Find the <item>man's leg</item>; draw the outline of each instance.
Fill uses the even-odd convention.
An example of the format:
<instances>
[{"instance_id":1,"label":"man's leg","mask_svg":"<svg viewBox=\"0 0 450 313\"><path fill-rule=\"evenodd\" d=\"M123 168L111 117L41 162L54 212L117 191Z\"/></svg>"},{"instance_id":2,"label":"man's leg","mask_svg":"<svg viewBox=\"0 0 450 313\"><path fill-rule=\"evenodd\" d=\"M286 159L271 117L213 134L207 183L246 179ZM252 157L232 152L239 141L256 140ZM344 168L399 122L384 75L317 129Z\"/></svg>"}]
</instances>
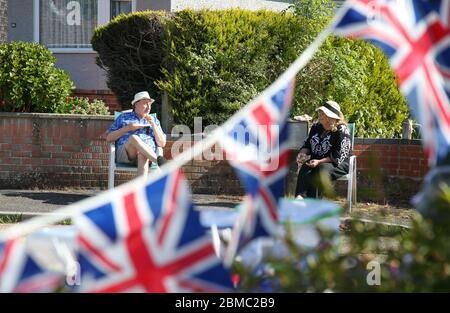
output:
<instances>
[{"instance_id":1,"label":"man's leg","mask_svg":"<svg viewBox=\"0 0 450 313\"><path fill-rule=\"evenodd\" d=\"M145 179L146 177L147 179L149 166L149 159L142 155L143 154L138 153L137 158L137 174L139 175L143 175Z\"/></svg>"},{"instance_id":2,"label":"man's leg","mask_svg":"<svg viewBox=\"0 0 450 313\"><path fill-rule=\"evenodd\" d=\"M131 135L133 136L130 136L125 144L125 148L127 152L128 156L130 160L136 159L138 156L138 154L140 154L149 160L153 162L156 162L157 158L155 151L154 151L144 142L137 136L135 135Z\"/></svg>"}]
</instances>

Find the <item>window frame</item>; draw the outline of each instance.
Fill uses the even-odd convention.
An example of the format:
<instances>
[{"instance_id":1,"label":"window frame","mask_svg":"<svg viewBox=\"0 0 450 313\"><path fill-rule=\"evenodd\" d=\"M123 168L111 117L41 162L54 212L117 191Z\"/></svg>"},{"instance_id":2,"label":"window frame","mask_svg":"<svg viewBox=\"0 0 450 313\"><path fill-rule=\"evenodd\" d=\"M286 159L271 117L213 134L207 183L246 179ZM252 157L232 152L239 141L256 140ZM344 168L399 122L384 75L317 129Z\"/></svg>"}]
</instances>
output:
<instances>
[{"instance_id":1,"label":"window frame","mask_svg":"<svg viewBox=\"0 0 450 313\"><path fill-rule=\"evenodd\" d=\"M97 19L97 27L108 23L111 19L110 13L111 9L111 0L98 0L97 7L98 16ZM39 0L33 0L33 41L40 44L40 29L39 25L40 19L40 11ZM50 51L54 53L97 53L91 48L49 48ZM131 0L132 6L132 12L136 12L136 0Z\"/></svg>"}]
</instances>

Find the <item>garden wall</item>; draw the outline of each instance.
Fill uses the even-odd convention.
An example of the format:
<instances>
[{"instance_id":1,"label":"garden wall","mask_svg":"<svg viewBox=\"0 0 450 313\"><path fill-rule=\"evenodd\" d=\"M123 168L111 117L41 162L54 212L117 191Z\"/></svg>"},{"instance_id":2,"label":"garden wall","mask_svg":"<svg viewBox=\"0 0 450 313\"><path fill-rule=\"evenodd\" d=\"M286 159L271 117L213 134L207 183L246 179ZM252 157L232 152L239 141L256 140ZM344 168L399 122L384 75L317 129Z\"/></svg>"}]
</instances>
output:
<instances>
[{"instance_id":1,"label":"garden wall","mask_svg":"<svg viewBox=\"0 0 450 313\"><path fill-rule=\"evenodd\" d=\"M105 139L105 131L113 121L113 116L90 117L83 115L67 115L24 113L0 113L0 188L21 188L48 187L107 188L108 157L109 147ZM384 177L408 179L416 190L427 170L425 159L418 140L355 139L354 153L358 161L358 190L362 190L365 182L370 185L371 168L380 169ZM214 194L242 194L243 190L232 169L226 161L209 161L203 158L189 161L183 168L194 192ZM169 140L164 153L167 158L172 158L171 149L175 144L180 153L191 144L189 140L184 142ZM295 176L296 166L294 161L296 150L291 156L291 165L288 188L288 193L292 193L295 186ZM132 178L134 174L126 173L116 174L116 183L122 183ZM212 151L220 155L220 149Z\"/></svg>"},{"instance_id":2,"label":"garden wall","mask_svg":"<svg viewBox=\"0 0 450 313\"><path fill-rule=\"evenodd\" d=\"M96 90L80 89L76 89L74 92L74 96L83 97L90 99L91 101L95 99L102 100L106 105L109 109L112 114L115 111L122 111L117 98L112 91L108 90Z\"/></svg>"}]
</instances>

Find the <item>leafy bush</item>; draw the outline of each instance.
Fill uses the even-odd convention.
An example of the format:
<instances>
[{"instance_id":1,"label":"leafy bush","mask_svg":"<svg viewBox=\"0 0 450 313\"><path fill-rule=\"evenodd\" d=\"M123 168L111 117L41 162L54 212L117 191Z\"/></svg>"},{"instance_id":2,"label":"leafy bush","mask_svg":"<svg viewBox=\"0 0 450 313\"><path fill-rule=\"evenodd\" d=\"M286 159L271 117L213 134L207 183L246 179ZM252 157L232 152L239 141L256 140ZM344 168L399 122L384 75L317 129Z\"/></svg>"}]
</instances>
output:
<instances>
[{"instance_id":1,"label":"leafy bush","mask_svg":"<svg viewBox=\"0 0 450 313\"><path fill-rule=\"evenodd\" d=\"M71 93L74 87L72 82L66 72L55 67L55 58L49 50L45 47L36 43L14 42L9 43L0 44L0 102L2 111L19 112L55 112L59 106L64 105L65 100Z\"/></svg>"},{"instance_id":2,"label":"leafy bush","mask_svg":"<svg viewBox=\"0 0 450 313\"><path fill-rule=\"evenodd\" d=\"M102 100L94 99L91 103L88 98L80 97L69 97L66 102L64 106L59 107L57 113L77 114L92 115L109 115L109 109Z\"/></svg>"},{"instance_id":3,"label":"leafy bush","mask_svg":"<svg viewBox=\"0 0 450 313\"><path fill-rule=\"evenodd\" d=\"M109 23L96 29L91 41L93 49L98 52L97 64L107 72L107 85L115 94L123 109L130 108L130 103L135 93L147 89L154 98L160 92L153 83L161 77L161 64L164 52L162 45L163 28L163 24L166 17L163 13L144 11L124 15L120 15Z\"/></svg>"},{"instance_id":4,"label":"leafy bush","mask_svg":"<svg viewBox=\"0 0 450 313\"><path fill-rule=\"evenodd\" d=\"M92 41L94 48L99 54L98 64L107 71L108 85L118 96L123 108L129 107L130 100L136 91L146 89L156 95L158 90L165 90L172 101L172 111L175 122L192 126L194 117L203 116L203 125L220 124L268 86L301 54L327 24L332 16L333 1L329 0L296 0L287 12L280 13L265 11L252 12L244 10L204 11L181 11L169 16L151 12L141 12L119 17L97 30ZM347 119L357 124L356 135L360 137L399 137L402 123L408 117L406 101L397 88L395 76L383 54L375 47L365 42L334 37L329 37L314 57L298 75L292 115L313 114L316 108L327 99L333 99L340 103Z\"/></svg>"},{"instance_id":5,"label":"leafy bush","mask_svg":"<svg viewBox=\"0 0 450 313\"><path fill-rule=\"evenodd\" d=\"M293 115L300 115L306 113L311 115L315 114L315 110L324 100L333 99L339 103L347 120L356 123L356 136L360 137L381 138L392 138L400 136L403 121L408 118L408 109L405 98L398 89L395 75L383 53L377 48L367 42L336 37L329 37L322 47L304 69L299 73L297 84Z\"/></svg>"},{"instance_id":6,"label":"leafy bush","mask_svg":"<svg viewBox=\"0 0 450 313\"><path fill-rule=\"evenodd\" d=\"M202 11L196 12L188 10L177 12L168 23L167 49L163 72L164 76L156 85L165 90L173 101L173 114L176 122L191 125L195 116L202 115L204 125L222 123L232 114L254 97L280 75L295 58L304 46L298 35L302 32L302 24L290 13L278 13L266 11L251 12L245 10L236 9L220 11Z\"/></svg>"},{"instance_id":7,"label":"leafy bush","mask_svg":"<svg viewBox=\"0 0 450 313\"><path fill-rule=\"evenodd\" d=\"M376 47L364 41L347 39L331 36L326 41L314 57L298 75L293 111L293 115L309 114L313 115L317 107L327 99L333 99L341 105L344 114L349 121L356 123L356 137L384 138L400 137L403 122L408 116L408 108L405 99L398 89L396 77L383 53ZM308 35L304 35L310 40L314 38L329 20L331 15L330 6L330 1L314 0L298 0L290 7L304 25L308 25Z\"/></svg>"}]
</instances>

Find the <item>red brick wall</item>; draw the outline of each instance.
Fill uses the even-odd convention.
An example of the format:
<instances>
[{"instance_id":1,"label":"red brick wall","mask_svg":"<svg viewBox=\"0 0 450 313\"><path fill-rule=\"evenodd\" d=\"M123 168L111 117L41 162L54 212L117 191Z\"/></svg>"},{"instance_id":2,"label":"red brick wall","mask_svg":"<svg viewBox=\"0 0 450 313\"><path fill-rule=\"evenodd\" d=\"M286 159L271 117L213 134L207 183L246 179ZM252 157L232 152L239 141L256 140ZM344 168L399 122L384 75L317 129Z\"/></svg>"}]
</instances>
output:
<instances>
[{"instance_id":1,"label":"red brick wall","mask_svg":"<svg viewBox=\"0 0 450 313\"><path fill-rule=\"evenodd\" d=\"M109 108L111 113L115 111L122 111L116 96L109 90L94 90L76 89L74 93L75 96L82 97L86 97L90 99L91 100L96 99L103 100L105 103Z\"/></svg>"},{"instance_id":2,"label":"red brick wall","mask_svg":"<svg viewBox=\"0 0 450 313\"><path fill-rule=\"evenodd\" d=\"M420 179L424 177L428 170L427 164L420 140L383 139L356 139L353 154L357 156L357 166L359 171L369 170L372 165L381 170L387 176L418 178Z\"/></svg>"},{"instance_id":3,"label":"red brick wall","mask_svg":"<svg viewBox=\"0 0 450 313\"><path fill-rule=\"evenodd\" d=\"M106 185L98 182L107 179L108 147L103 134L112 121L112 117L106 117L93 119L80 115L61 115L18 113L0 113L0 188L10 188L47 186L56 187L72 186L83 187L97 187Z\"/></svg>"},{"instance_id":4,"label":"red brick wall","mask_svg":"<svg viewBox=\"0 0 450 313\"><path fill-rule=\"evenodd\" d=\"M114 117L93 117L77 115L36 114L26 113L0 113L0 188L65 187L107 188L109 146L105 140L105 131L112 123ZM419 141L357 139L354 151L358 158L358 174L370 169L371 155L375 156L375 163L386 175L421 179L427 170ZM191 160L183 168L192 188L195 193L215 193L242 194L243 190L232 169L226 161ZM295 151L291 156L291 171L288 181L288 192L295 188ZM116 182L120 184L133 178L134 174L123 172L116 175ZM172 158L171 149L174 141L168 141L164 154L168 159Z\"/></svg>"}]
</instances>

